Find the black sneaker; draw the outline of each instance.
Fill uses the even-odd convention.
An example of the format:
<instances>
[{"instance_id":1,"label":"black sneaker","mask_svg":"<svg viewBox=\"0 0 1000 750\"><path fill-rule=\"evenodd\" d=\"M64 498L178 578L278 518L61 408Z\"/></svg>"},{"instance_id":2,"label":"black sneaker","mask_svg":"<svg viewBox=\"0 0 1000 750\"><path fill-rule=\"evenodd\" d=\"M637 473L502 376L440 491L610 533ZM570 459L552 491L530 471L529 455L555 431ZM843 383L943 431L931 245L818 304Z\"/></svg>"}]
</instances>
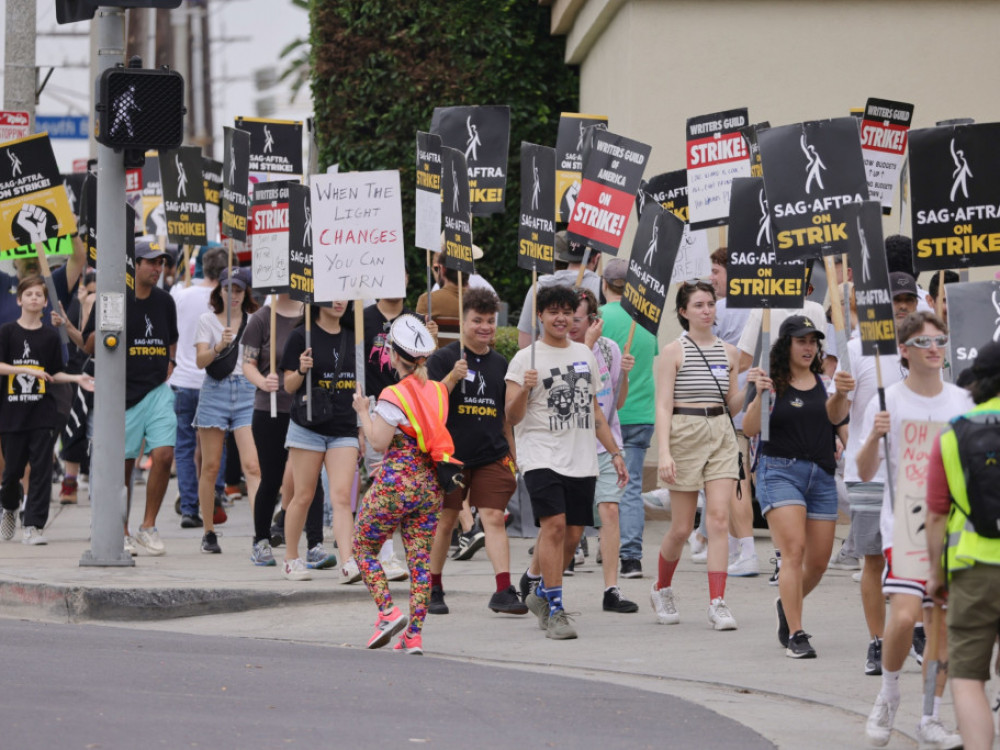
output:
<instances>
[{"instance_id":1,"label":"black sneaker","mask_svg":"<svg viewBox=\"0 0 1000 750\"><path fill-rule=\"evenodd\" d=\"M603 600L603 611L622 613L634 613L638 611L638 607L637 603L623 598L618 586L612 586L604 591Z\"/></svg>"},{"instance_id":2,"label":"black sneaker","mask_svg":"<svg viewBox=\"0 0 1000 750\"><path fill-rule=\"evenodd\" d=\"M925 628L920 624L914 627L910 655L914 657L918 665L922 665L923 661L926 642Z\"/></svg>"},{"instance_id":3,"label":"black sneaker","mask_svg":"<svg viewBox=\"0 0 1000 750\"><path fill-rule=\"evenodd\" d=\"M519 594L522 602L526 601L528 595L536 589L541 578L530 578L526 569L519 580Z\"/></svg>"},{"instance_id":4,"label":"black sneaker","mask_svg":"<svg viewBox=\"0 0 1000 750\"><path fill-rule=\"evenodd\" d=\"M811 636L800 629L788 639L788 644L786 650L786 656L798 659L813 659L817 656L815 651L808 641Z\"/></svg>"},{"instance_id":5,"label":"black sneaker","mask_svg":"<svg viewBox=\"0 0 1000 750\"><path fill-rule=\"evenodd\" d=\"M780 645L787 648L789 645L789 628L780 597L775 599L775 604L777 619L777 635Z\"/></svg>"},{"instance_id":6,"label":"black sneaker","mask_svg":"<svg viewBox=\"0 0 1000 750\"><path fill-rule=\"evenodd\" d=\"M445 615L449 613L449 608L445 602L443 588L439 586L432 586L431 590L430 601L428 605L428 613L436 615Z\"/></svg>"},{"instance_id":7,"label":"black sneaker","mask_svg":"<svg viewBox=\"0 0 1000 750\"><path fill-rule=\"evenodd\" d=\"M621 558L621 564L620 577L625 578L634 579L643 577L641 561L637 559L631 559Z\"/></svg>"},{"instance_id":8,"label":"black sneaker","mask_svg":"<svg viewBox=\"0 0 1000 750\"><path fill-rule=\"evenodd\" d=\"M503 591L498 591L493 594L488 604L488 608L497 613L503 613L517 615L521 615L526 614L529 610L519 597L516 589L512 585Z\"/></svg>"},{"instance_id":9,"label":"black sneaker","mask_svg":"<svg viewBox=\"0 0 1000 750\"><path fill-rule=\"evenodd\" d=\"M204 526L202 519L197 515L182 515L180 524L181 528L200 528Z\"/></svg>"},{"instance_id":10,"label":"black sneaker","mask_svg":"<svg viewBox=\"0 0 1000 750\"><path fill-rule=\"evenodd\" d=\"M223 552L218 543L216 533L213 531L209 531L204 534L201 547L202 552L216 554Z\"/></svg>"},{"instance_id":11,"label":"black sneaker","mask_svg":"<svg viewBox=\"0 0 1000 750\"><path fill-rule=\"evenodd\" d=\"M280 510L274 516L270 530L270 543L272 548L284 545L284 524L285 510Z\"/></svg>"},{"instance_id":12,"label":"black sneaker","mask_svg":"<svg viewBox=\"0 0 1000 750\"><path fill-rule=\"evenodd\" d=\"M865 675L878 676L882 674L882 642L877 636L870 641L868 648L865 666Z\"/></svg>"},{"instance_id":13,"label":"black sneaker","mask_svg":"<svg viewBox=\"0 0 1000 750\"><path fill-rule=\"evenodd\" d=\"M466 561L472 559L476 552L485 546L485 533L474 526L472 531L460 534L458 549L452 557L452 559Z\"/></svg>"}]
</instances>

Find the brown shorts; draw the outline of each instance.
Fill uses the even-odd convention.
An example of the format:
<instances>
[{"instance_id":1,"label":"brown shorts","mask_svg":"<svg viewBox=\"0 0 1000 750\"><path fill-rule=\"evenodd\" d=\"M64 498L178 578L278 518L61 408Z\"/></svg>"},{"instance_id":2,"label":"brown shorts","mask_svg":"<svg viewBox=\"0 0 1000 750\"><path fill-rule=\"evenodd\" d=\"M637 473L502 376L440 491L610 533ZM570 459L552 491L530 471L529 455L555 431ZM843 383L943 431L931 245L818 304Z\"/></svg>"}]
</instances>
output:
<instances>
[{"instance_id":1,"label":"brown shorts","mask_svg":"<svg viewBox=\"0 0 1000 750\"><path fill-rule=\"evenodd\" d=\"M976 563L971 568L955 571L950 582L947 617L950 677L982 681L989 681L990 664L995 643L1000 632L1000 566Z\"/></svg>"},{"instance_id":2,"label":"brown shorts","mask_svg":"<svg viewBox=\"0 0 1000 750\"><path fill-rule=\"evenodd\" d=\"M443 508L455 510L461 509L464 499L468 494L470 504L478 508L505 510L517 487L513 461L508 455L502 459L486 465L473 468L466 468L463 472L465 488L446 494L443 501Z\"/></svg>"}]
</instances>

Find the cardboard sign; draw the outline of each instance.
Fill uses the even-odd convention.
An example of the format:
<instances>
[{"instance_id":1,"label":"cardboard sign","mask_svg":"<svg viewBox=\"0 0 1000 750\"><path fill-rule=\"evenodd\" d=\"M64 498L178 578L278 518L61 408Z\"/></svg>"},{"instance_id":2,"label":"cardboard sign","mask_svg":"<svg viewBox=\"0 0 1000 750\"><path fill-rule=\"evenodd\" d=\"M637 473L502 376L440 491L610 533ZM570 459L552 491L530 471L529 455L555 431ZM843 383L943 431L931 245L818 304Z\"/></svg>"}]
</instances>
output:
<instances>
[{"instance_id":1,"label":"cardboard sign","mask_svg":"<svg viewBox=\"0 0 1000 750\"><path fill-rule=\"evenodd\" d=\"M312 223L311 194L308 186L297 184L288 184L289 258L289 296L293 299L310 305L313 301L314 289Z\"/></svg>"},{"instance_id":2,"label":"cardboard sign","mask_svg":"<svg viewBox=\"0 0 1000 750\"><path fill-rule=\"evenodd\" d=\"M248 230L251 258L253 288L266 294L288 292L290 283L289 274L289 187L298 182L274 181L258 185L250 206Z\"/></svg>"},{"instance_id":3,"label":"cardboard sign","mask_svg":"<svg viewBox=\"0 0 1000 750\"><path fill-rule=\"evenodd\" d=\"M431 132L440 135L442 146L457 149L463 154L466 161L470 203L473 215L482 216L503 212L506 183L508 153L510 136L510 107L505 105L489 105L491 106L435 107L432 118Z\"/></svg>"},{"instance_id":4,"label":"cardboard sign","mask_svg":"<svg viewBox=\"0 0 1000 750\"><path fill-rule=\"evenodd\" d=\"M805 294L805 268L802 263L779 263L773 248L769 213L763 179L758 177L743 177L732 180L730 208L727 267L727 288L726 305L728 309L767 308L801 309Z\"/></svg>"},{"instance_id":5,"label":"cardboard sign","mask_svg":"<svg viewBox=\"0 0 1000 750\"><path fill-rule=\"evenodd\" d=\"M220 224L223 163L203 156L202 161L202 174L205 197L207 237L207 242L218 242L220 237Z\"/></svg>"},{"instance_id":6,"label":"cardboard sign","mask_svg":"<svg viewBox=\"0 0 1000 750\"><path fill-rule=\"evenodd\" d=\"M915 105L870 97L866 104L861 125L861 140L870 198L880 202L883 214L890 214L896 186L899 182L899 175L905 156L907 137Z\"/></svg>"},{"instance_id":7,"label":"cardboard sign","mask_svg":"<svg viewBox=\"0 0 1000 750\"><path fill-rule=\"evenodd\" d=\"M48 137L40 134L5 143L0 148L0 251L13 250L21 246L38 243L64 235L76 234L76 219L69 202Z\"/></svg>"},{"instance_id":8,"label":"cardboard sign","mask_svg":"<svg viewBox=\"0 0 1000 750\"><path fill-rule=\"evenodd\" d=\"M913 246L915 268L919 271L994 265L1000 264L1000 151L996 147L1000 132L1000 122L922 129L911 132L909 150Z\"/></svg>"},{"instance_id":9,"label":"cardboard sign","mask_svg":"<svg viewBox=\"0 0 1000 750\"><path fill-rule=\"evenodd\" d=\"M556 151L552 148L521 142L521 205L518 235L518 267L528 270L534 269L541 273L554 273Z\"/></svg>"},{"instance_id":10,"label":"cardboard sign","mask_svg":"<svg viewBox=\"0 0 1000 750\"><path fill-rule=\"evenodd\" d=\"M464 154L460 150L442 146L442 185L443 243L440 247L444 254L443 261L446 267L471 275L475 273L472 245L472 234L469 195L469 183Z\"/></svg>"},{"instance_id":11,"label":"cardboard sign","mask_svg":"<svg viewBox=\"0 0 1000 750\"><path fill-rule=\"evenodd\" d=\"M311 182L313 265L316 283L314 299L320 301L405 297L405 268L399 171L394 170L313 175Z\"/></svg>"},{"instance_id":12,"label":"cardboard sign","mask_svg":"<svg viewBox=\"0 0 1000 750\"><path fill-rule=\"evenodd\" d=\"M171 243L201 245L207 243L206 213L201 148L189 146L161 154L160 173L165 212L167 235Z\"/></svg>"},{"instance_id":13,"label":"cardboard sign","mask_svg":"<svg viewBox=\"0 0 1000 750\"><path fill-rule=\"evenodd\" d=\"M690 223L692 230L727 224L729 213L730 188L733 177L750 177L749 150L741 132L748 124L748 110L743 108L698 116L687 120L686 135L688 186L690 210Z\"/></svg>"},{"instance_id":14,"label":"cardboard sign","mask_svg":"<svg viewBox=\"0 0 1000 750\"><path fill-rule=\"evenodd\" d=\"M1000 281L979 281L975 282L961 282L945 284L948 308L949 339L951 376L953 381L966 369L973 364L981 347L991 341L1000 341Z\"/></svg>"},{"instance_id":15,"label":"cardboard sign","mask_svg":"<svg viewBox=\"0 0 1000 750\"><path fill-rule=\"evenodd\" d=\"M808 122L768 129L758 134L765 185L775 249L780 260L804 259L847 252L853 242L857 242L856 227L849 224L843 205L869 199L857 119L850 117Z\"/></svg>"},{"instance_id":16,"label":"cardboard sign","mask_svg":"<svg viewBox=\"0 0 1000 750\"><path fill-rule=\"evenodd\" d=\"M568 222L572 214L581 183L587 134L594 128L607 131L608 120L606 116L563 112L560 116L556 145L556 213L558 222Z\"/></svg>"},{"instance_id":17,"label":"cardboard sign","mask_svg":"<svg viewBox=\"0 0 1000 750\"><path fill-rule=\"evenodd\" d=\"M440 249L440 239L442 215L441 188L441 140L439 136L430 133L418 132L416 138L416 179L415 242L417 247L435 252Z\"/></svg>"},{"instance_id":18,"label":"cardboard sign","mask_svg":"<svg viewBox=\"0 0 1000 750\"><path fill-rule=\"evenodd\" d=\"M856 218L859 240L858 246L849 252L849 265L853 272L853 279L863 356L895 354L897 350L893 308L881 222L881 205L876 201L867 201L859 205L851 204L851 210L857 212Z\"/></svg>"},{"instance_id":19,"label":"cardboard sign","mask_svg":"<svg viewBox=\"0 0 1000 750\"><path fill-rule=\"evenodd\" d=\"M656 337L666 301L667 287L663 280L668 277L680 244L684 227L683 222L656 204L650 204L643 213L633 242L621 304L624 311L640 326Z\"/></svg>"},{"instance_id":20,"label":"cardboard sign","mask_svg":"<svg viewBox=\"0 0 1000 750\"><path fill-rule=\"evenodd\" d=\"M224 133L223 185L222 190L221 217L222 232L228 237L241 242L246 242L246 232L248 205L250 134L245 131L226 127Z\"/></svg>"},{"instance_id":21,"label":"cardboard sign","mask_svg":"<svg viewBox=\"0 0 1000 750\"><path fill-rule=\"evenodd\" d=\"M606 131L595 131L594 145L585 162L581 186L567 230L570 239L588 245L597 250L616 255L622 241L634 198L639 187L651 150L649 145Z\"/></svg>"},{"instance_id":22,"label":"cardboard sign","mask_svg":"<svg viewBox=\"0 0 1000 750\"><path fill-rule=\"evenodd\" d=\"M284 177L303 174L302 135L302 122L296 121L261 119L237 117L235 121L235 128L250 133L250 142L248 156L248 168L249 172L280 175Z\"/></svg>"},{"instance_id":23,"label":"cardboard sign","mask_svg":"<svg viewBox=\"0 0 1000 750\"><path fill-rule=\"evenodd\" d=\"M72 255L73 249L73 239L70 235L51 239L44 241L45 252L46 256L65 256ZM37 257L37 247L33 244L28 244L10 250L0 251L0 260L15 260L20 258L33 257Z\"/></svg>"},{"instance_id":24,"label":"cardboard sign","mask_svg":"<svg viewBox=\"0 0 1000 750\"><path fill-rule=\"evenodd\" d=\"M934 440L948 424L943 422L904 420L901 428L895 493L894 522L892 546L892 571L897 577L924 580L928 579L929 565L925 528L926 516L926 484L929 461Z\"/></svg>"}]
</instances>

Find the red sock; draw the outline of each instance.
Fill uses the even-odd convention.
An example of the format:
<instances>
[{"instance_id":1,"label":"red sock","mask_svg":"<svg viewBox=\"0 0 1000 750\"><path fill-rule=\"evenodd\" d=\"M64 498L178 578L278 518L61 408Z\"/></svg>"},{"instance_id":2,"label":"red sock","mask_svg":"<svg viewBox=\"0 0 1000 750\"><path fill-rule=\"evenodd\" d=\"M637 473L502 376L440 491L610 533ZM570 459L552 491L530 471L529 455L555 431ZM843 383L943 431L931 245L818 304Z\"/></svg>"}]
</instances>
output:
<instances>
[{"instance_id":1,"label":"red sock","mask_svg":"<svg viewBox=\"0 0 1000 750\"><path fill-rule=\"evenodd\" d=\"M669 561L665 560L660 554L658 557L658 572L657 589L663 589L671 586L672 577L678 564L679 560Z\"/></svg>"},{"instance_id":2,"label":"red sock","mask_svg":"<svg viewBox=\"0 0 1000 750\"><path fill-rule=\"evenodd\" d=\"M431 573L431 587L438 587L443 588L442 583L442 578L443 574L435 574Z\"/></svg>"},{"instance_id":3,"label":"red sock","mask_svg":"<svg viewBox=\"0 0 1000 750\"><path fill-rule=\"evenodd\" d=\"M496 591L499 592L506 591L511 585L510 572L504 572L495 575L496 582Z\"/></svg>"},{"instance_id":4,"label":"red sock","mask_svg":"<svg viewBox=\"0 0 1000 750\"><path fill-rule=\"evenodd\" d=\"M710 601L719 598L724 598L727 575L727 571L708 571L708 578L710 597Z\"/></svg>"}]
</instances>

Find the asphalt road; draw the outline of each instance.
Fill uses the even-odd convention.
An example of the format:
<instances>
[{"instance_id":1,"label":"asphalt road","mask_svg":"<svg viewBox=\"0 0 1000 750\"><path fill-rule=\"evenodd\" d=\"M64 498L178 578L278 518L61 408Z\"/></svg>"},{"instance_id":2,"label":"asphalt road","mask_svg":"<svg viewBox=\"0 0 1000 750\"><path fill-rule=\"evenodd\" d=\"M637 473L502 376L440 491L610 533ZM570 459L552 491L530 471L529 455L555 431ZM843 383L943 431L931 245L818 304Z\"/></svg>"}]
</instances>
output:
<instances>
[{"instance_id":1,"label":"asphalt road","mask_svg":"<svg viewBox=\"0 0 1000 750\"><path fill-rule=\"evenodd\" d=\"M502 668L434 657L244 638L191 635L113 627L35 623L0 619L3 665L0 672L2 748L94 750L148 748L350 748L422 746L444 748L716 748L771 749L774 745L744 726L681 698L588 680Z\"/></svg>"}]
</instances>

